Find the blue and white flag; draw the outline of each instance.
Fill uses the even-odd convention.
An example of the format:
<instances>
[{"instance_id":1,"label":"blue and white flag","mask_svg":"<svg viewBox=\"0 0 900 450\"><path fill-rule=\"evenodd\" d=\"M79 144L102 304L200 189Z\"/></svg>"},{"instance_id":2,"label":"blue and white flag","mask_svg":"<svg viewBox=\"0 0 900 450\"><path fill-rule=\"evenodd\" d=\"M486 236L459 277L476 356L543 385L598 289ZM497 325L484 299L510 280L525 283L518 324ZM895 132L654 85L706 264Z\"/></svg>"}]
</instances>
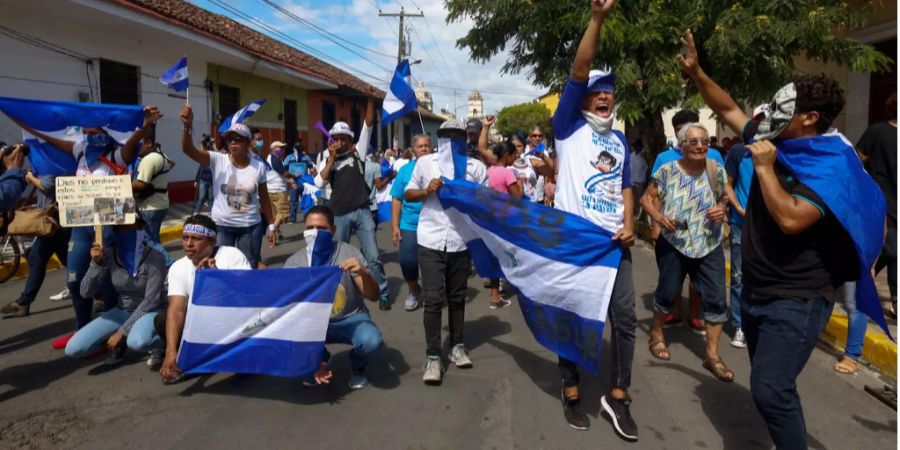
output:
<instances>
[{"instance_id":1,"label":"blue and white flag","mask_svg":"<svg viewBox=\"0 0 900 450\"><path fill-rule=\"evenodd\" d=\"M306 175L297 180L298 184L302 185L303 190L300 202L300 207L304 215L313 207L317 205L319 198L323 195L321 190L316 186L312 175Z\"/></svg>"},{"instance_id":2,"label":"blue and white flag","mask_svg":"<svg viewBox=\"0 0 900 450\"><path fill-rule=\"evenodd\" d=\"M169 86L169 87L177 92L185 91L189 86L187 59L184 55L177 63L163 74L160 78L160 82Z\"/></svg>"},{"instance_id":3,"label":"blue and white flag","mask_svg":"<svg viewBox=\"0 0 900 450\"><path fill-rule=\"evenodd\" d=\"M480 275L487 278L504 278L516 288L521 309L526 322L538 342L555 353L578 364L594 374L599 372L601 343L607 311L621 256L621 246L612 240L613 234L581 217L493 190L464 180L464 172L455 174L455 180L444 179L444 185L438 192L438 197L453 225L465 241ZM438 155L442 173L454 173L465 159L456 155L446 155L452 151L452 144L439 146L445 154Z\"/></svg>"},{"instance_id":4,"label":"blue and white flag","mask_svg":"<svg viewBox=\"0 0 900 450\"><path fill-rule=\"evenodd\" d=\"M12 118L46 135L63 140L79 142L85 139L81 128L90 127L101 127L121 146L143 123L143 107L139 105L120 105L51 101L0 97L0 110ZM35 175L70 175L75 173L77 163L73 155L57 148L23 130L23 141L31 147L29 159Z\"/></svg>"},{"instance_id":5,"label":"blue and white flag","mask_svg":"<svg viewBox=\"0 0 900 450\"><path fill-rule=\"evenodd\" d=\"M407 112L417 111L418 106L415 92L411 86L407 83L406 78L411 76L410 66L408 60L403 59L398 65L393 76L389 89L383 102L382 111L382 127L397 119L403 117Z\"/></svg>"},{"instance_id":6,"label":"blue and white flag","mask_svg":"<svg viewBox=\"0 0 900 450\"><path fill-rule=\"evenodd\" d=\"M814 137L776 141L778 159L799 181L813 190L825 203L852 239L860 265L860 276L856 286L856 308L880 325L887 335L891 336L885 320L874 282L870 271L883 248L886 203L880 188L865 171L851 143L840 133L831 133Z\"/></svg>"},{"instance_id":7,"label":"blue and white flag","mask_svg":"<svg viewBox=\"0 0 900 450\"><path fill-rule=\"evenodd\" d=\"M202 270L197 272L185 323L177 363L184 373L220 373L265 374L286 377L295 377L307 375L315 371L321 362L332 305L342 273L336 266L294 269L244 270ZM274 280L290 280L290 282L271 282Z\"/></svg>"},{"instance_id":8,"label":"blue and white flag","mask_svg":"<svg viewBox=\"0 0 900 450\"><path fill-rule=\"evenodd\" d=\"M391 191L393 182L386 184L382 189L376 191L375 200L377 207L377 211L376 218L378 223L386 222L391 220L392 212L392 200ZM393 169L388 159L383 159L381 163L381 168L380 177L383 178L390 177L393 173Z\"/></svg>"},{"instance_id":9,"label":"blue and white flag","mask_svg":"<svg viewBox=\"0 0 900 450\"><path fill-rule=\"evenodd\" d=\"M219 128L219 133L225 133L233 124L242 123L254 114L266 101L265 99L259 99L253 101L222 121Z\"/></svg>"}]
</instances>

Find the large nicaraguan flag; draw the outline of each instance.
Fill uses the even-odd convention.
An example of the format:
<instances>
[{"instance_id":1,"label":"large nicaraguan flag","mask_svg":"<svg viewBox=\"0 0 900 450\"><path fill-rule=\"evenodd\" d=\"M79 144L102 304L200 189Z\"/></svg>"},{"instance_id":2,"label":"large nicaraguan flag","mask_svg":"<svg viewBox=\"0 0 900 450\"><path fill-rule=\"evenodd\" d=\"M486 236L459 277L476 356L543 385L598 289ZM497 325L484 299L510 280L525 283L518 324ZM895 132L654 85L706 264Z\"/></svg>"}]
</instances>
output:
<instances>
[{"instance_id":1,"label":"large nicaraguan flag","mask_svg":"<svg viewBox=\"0 0 900 450\"><path fill-rule=\"evenodd\" d=\"M492 278L503 277L516 288L521 309L526 322L538 342L555 353L576 363L595 374L599 372L601 344L608 306L621 256L621 247L611 239L613 234L578 216L492 190L458 178L454 180L445 179L443 188L438 191L438 197L454 226L466 242L480 276Z\"/></svg>"},{"instance_id":2,"label":"large nicaraguan flag","mask_svg":"<svg viewBox=\"0 0 900 450\"><path fill-rule=\"evenodd\" d=\"M382 126L386 125L395 120L402 117L408 112L417 111L418 106L415 92L411 86L407 83L406 79L411 76L410 66L408 60L404 59L398 64L383 102L382 111Z\"/></svg>"},{"instance_id":3,"label":"large nicaraguan flag","mask_svg":"<svg viewBox=\"0 0 900 450\"><path fill-rule=\"evenodd\" d=\"M139 105L118 105L53 101L0 97L0 110L12 118L38 131L58 139L79 142L84 139L82 128L89 127L99 127L105 129L109 135L121 145L143 124L143 107ZM23 142L27 143L31 149L29 160L36 175L67 175L74 174L77 163L73 155L61 150L23 130Z\"/></svg>"},{"instance_id":4,"label":"large nicaraguan flag","mask_svg":"<svg viewBox=\"0 0 900 450\"><path fill-rule=\"evenodd\" d=\"M793 139L776 142L778 159L801 182L813 190L825 203L851 237L860 263L860 275L856 285L856 308L880 325L888 336L890 335L870 271L883 248L886 207L886 203L880 188L865 171L851 143L841 133L830 133L810 138Z\"/></svg>"},{"instance_id":5,"label":"large nicaraguan flag","mask_svg":"<svg viewBox=\"0 0 900 450\"><path fill-rule=\"evenodd\" d=\"M160 82L169 86L169 87L177 92L185 91L189 86L187 59L184 55L177 63L163 74L160 78Z\"/></svg>"},{"instance_id":6,"label":"large nicaraguan flag","mask_svg":"<svg viewBox=\"0 0 900 450\"><path fill-rule=\"evenodd\" d=\"M266 101L265 99L259 99L253 101L222 121L219 128L219 133L225 133L233 124L242 123L254 114Z\"/></svg>"},{"instance_id":7,"label":"large nicaraguan flag","mask_svg":"<svg viewBox=\"0 0 900 450\"><path fill-rule=\"evenodd\" d=\"M342 272L335 266L296 269L242 270L202 270L197 272L193 290L194 296L190 300L177 362L179 367L186 373L210 373L221 372L251 374L265 374L286 377L304 376L314 372L320 364L332 305ZM272 280L291 280L286 283Z\"/></svg>"}]
</instances>

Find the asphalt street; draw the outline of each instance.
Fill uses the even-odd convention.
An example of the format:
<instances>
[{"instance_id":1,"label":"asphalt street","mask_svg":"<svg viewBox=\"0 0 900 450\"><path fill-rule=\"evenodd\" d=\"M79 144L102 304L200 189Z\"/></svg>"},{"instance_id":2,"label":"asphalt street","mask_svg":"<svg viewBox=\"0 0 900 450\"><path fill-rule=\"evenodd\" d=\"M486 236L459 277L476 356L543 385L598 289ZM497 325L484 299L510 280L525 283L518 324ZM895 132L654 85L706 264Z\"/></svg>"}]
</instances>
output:
<instances>
[{"instance_id":1,"label":"asphalt street","mask_svg":"<svg viewBox=\"0 0 900 450\"><path fill-rule=\"evenodd\" d=\"M64 272L50 272L30 317L0 321L0 448L191 448L502 449L768 449L772 446L765 425L755 410L749 390L749 363L745 352L723 344L722 357L736 373L735 383L719 382L701 367L704 341L682 326L666 331L673 359L667 363L652 358L647 348L650 314L648 307L658 276L651 249L640 244L633 251L638 327L632 386L632 413L639 426L640 440L632 444L617 437L601 412L600 397L607 387L607 377L582 376L582 399L593 425L589 431L572 430L563 419L555 355L536 344L516 304L498 311L488 309L489 295L480 278L470 278L465 339L475 366L469 370L449 368L441 387L425 386L421 380L425 356L422 311L405 312L401 304L407 292L386 226L380 227L379 240L396 305L390 312L370 309L385 338L385 346L369 367L370 387L359 391L349 390L348 346L333 346L335 378L329 387L304 388L297 379L221 374L196 378L168 387L144 363L144 355L131 354L126 364L110 369L101 366L102 359L75 361L50 347L50 341L74 328L73 314L69 303L51 303L46 297L63 289ZM817 349L799 380L812 449L897 449L897 413L863 391L862 385L882 386L883 382L866 370L850 378L833 372L834 355ZM285 227L288 240L264 254L271 267L279 267L298 246L299 224ZM25 283L19 280L0 285L0 297L5 303L16 298ZM606 353L603 373L608 374L609 359Z\"/></svg>"}]
</instances>

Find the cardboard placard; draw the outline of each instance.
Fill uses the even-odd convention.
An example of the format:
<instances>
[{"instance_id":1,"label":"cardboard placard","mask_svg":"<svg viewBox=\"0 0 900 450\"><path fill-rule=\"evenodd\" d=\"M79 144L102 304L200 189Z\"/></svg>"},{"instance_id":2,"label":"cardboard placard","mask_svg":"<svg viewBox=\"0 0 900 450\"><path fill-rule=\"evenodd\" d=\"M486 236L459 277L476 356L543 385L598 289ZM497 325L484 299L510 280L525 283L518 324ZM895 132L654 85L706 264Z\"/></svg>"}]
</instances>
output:
<instances>
[{"instance_id":1,"label":"cardboard placard","mask_svg":"<svg viewBox=\"0 0 900 450\"><path fill-rule=\"evenodd\" d=\"M61 226L68 227L133 224L135 220L136 207L133 195L130 175L112 176L64 177L56 177L56 196L59 207Z\"/></svg>"}]
</instances>

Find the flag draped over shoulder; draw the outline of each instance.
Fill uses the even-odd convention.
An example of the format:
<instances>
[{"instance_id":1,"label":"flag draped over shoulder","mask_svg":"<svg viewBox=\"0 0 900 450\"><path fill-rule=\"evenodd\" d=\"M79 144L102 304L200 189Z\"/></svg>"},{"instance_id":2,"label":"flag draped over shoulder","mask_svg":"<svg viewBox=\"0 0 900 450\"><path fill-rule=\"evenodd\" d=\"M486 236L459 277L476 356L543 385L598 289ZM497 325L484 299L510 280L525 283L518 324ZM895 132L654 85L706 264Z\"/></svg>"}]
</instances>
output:
<instances>
[{"instance_id":1,"label":"flag draped over shoulder","mask_svg":"<svg viewBox=\"0 0 900 450\"><path fill-rule=\"evenodd\" d=\"M519 304L526 322L538 342L555 353L578 364L593 373L598 374L603 331L607 311L621 256L621 246L612 240L613 234L578 216L496 191L465 180L458 173L455 180L444 179L444 185L438 192L438 198L452 223L465 241L480 275L489 278L503 277L518 290ZM465 161L456 158L439 156L439 161L460 163ZM449 167L442 173L455 173ZM450 151L452 146L445 146L444 151Z\"/></svg>"},{"instance_id":2,"label":"flag draped over shoulder","mask_svg":"<svg viewBox=\"0 0 900 450\"><path fill-rule=\"evenodd\" d=\"M878 257L883 247L886 206L884 196L875 182L865 171L850 142L840 133L831 133L810 138L794 139L777 142L777 158L802 183L818 194L852 239L860 264L860 275L856 288L856 308L877 322L890 336L870 270Z\"/></svg>"},{"instance_id":3,"label":"flag draped over shoulder","mask_svg":"<svg viewBox=\"0 0 900 450\"><path fill-rule=\"evenodd\" d=\"M330 313L342 272L337 266L295 269L243 270L202 270L197 272L188 310L178 357L178 366L186 373L212 373L217 372L265 374L287 377L308 375L318 368L324 348ZM272 279L292 281L289 283L273 283Z\"/></svg>"},{"instance_id":4,"label":"flag draped over shoulder","mask_svg":"<svg viewBox=\"0 0 900 450\"><path fill-rule=\"evenodd\" d=\"M417 111L418 105L414 89L407 83L406 78L411 76L409 61L404 59L398 64L383 103L382 118L382 127L397 119L402 117L408 112Z\"/></svg>"},{"instance_id":5,"label":"flag draped over shoulder","mask_svg":"<svg viewBox=\"0 0 900 450\"><path fill-rule=\"evenodd\" d=\"M0 110L12 118L38 131L58 139L78 142L84 140L82 128L102 128L121 145L143 124L143 107L139 105L118 105L53 101L0 97ZM23 130L23 141L29 145L31 149L29 160L36 175L67 175L75 173L77 163L73 155L57 148Z\"/></svg>"},{"instance_id":6,"label":"flag draped over shoulder","mask_svg":"<svg viewBox=\"0 0 900 450\"><path fill-rule=\"evenodd\" d=\"M265 99L259 99L251 102L230 116L222 120L220 124L219 131L221 133L225 133L233 124L242 123L254 114L266 101Z\"/></svg>"}]
</instances>

